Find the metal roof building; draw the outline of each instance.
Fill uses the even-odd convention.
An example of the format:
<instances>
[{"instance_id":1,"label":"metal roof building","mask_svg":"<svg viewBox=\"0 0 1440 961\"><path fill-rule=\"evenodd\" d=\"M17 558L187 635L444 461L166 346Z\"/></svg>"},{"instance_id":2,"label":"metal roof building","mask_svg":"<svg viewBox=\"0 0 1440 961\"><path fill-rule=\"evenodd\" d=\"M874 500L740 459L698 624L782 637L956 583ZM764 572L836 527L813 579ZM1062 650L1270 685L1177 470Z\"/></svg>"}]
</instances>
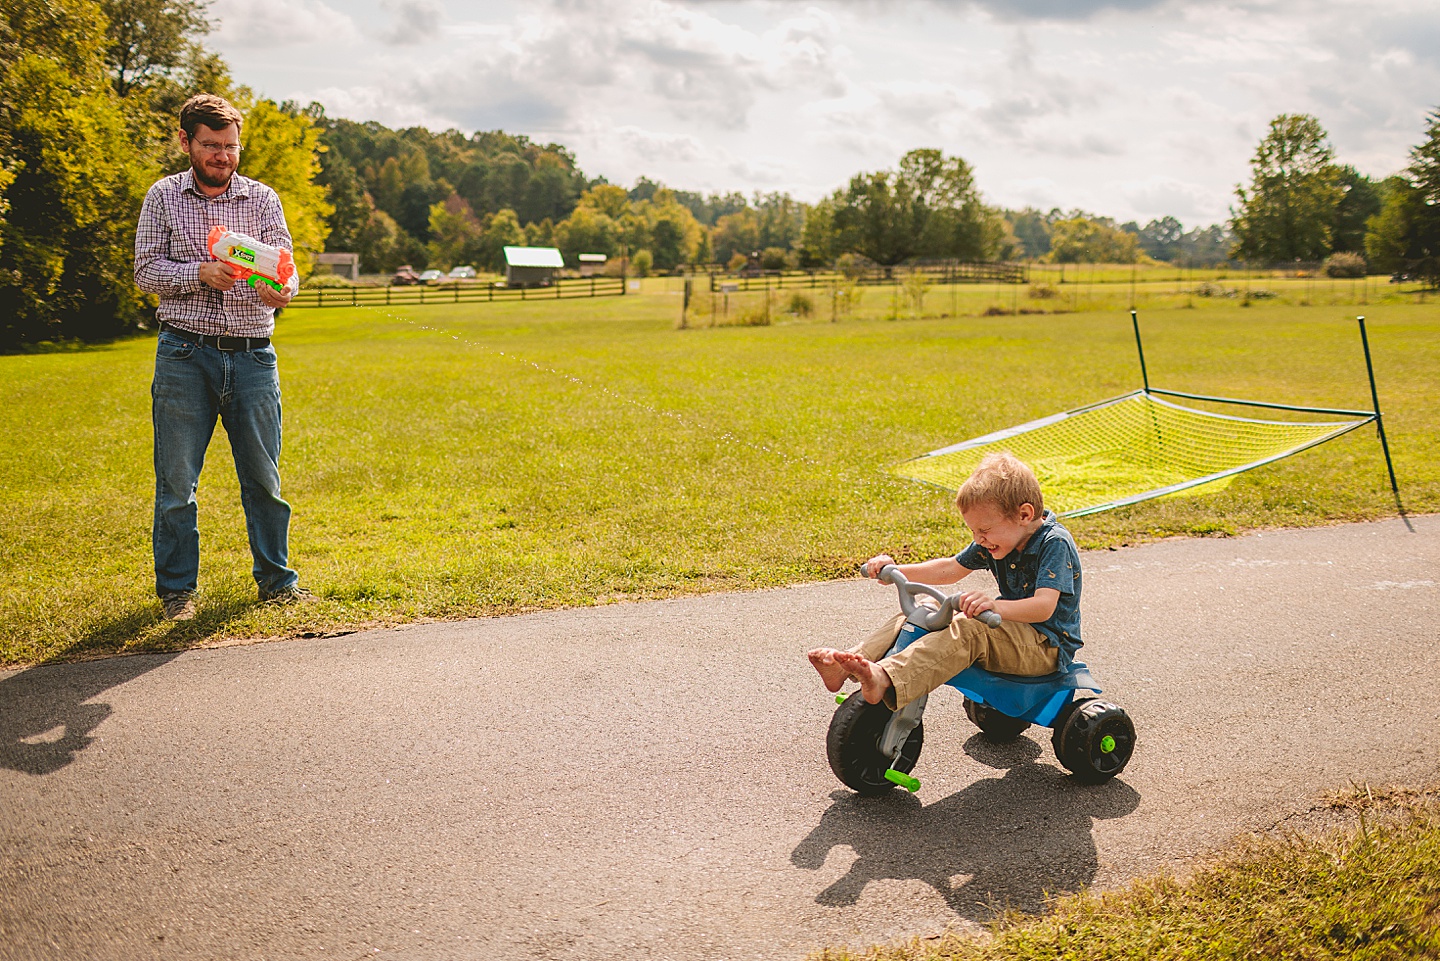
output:
<instances>
[{"instance_id":1,"label":"metal roof building","mask_svg":"<svg viewBox=\"0 0 1440 961\"><path fill-rule=\"evenodd\" d=\"M503 250L506 263L506 285L514 287L547 285L553 282L555 271L565 267L563 258L558 248L546 247L505 246Z\"/></svg>"}]
</instances>

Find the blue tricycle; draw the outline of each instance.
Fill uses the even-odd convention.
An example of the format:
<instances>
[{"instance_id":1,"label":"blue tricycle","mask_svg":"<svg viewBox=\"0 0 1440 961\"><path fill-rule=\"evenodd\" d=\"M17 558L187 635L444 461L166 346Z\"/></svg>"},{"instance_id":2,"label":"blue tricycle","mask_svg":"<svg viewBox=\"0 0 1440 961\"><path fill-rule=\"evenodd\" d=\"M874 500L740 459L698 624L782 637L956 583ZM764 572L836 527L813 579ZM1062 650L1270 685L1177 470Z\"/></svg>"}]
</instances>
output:
<instances>
[{"instance_id":1,"label":"blue tricycle","mask_svg":"<svg viewBox=\"0 0 1440 961\"><path fill-rule=\"evenodd\" d=\"M1136 738L1134 723L1121 707L1095 696L1102 692L1084 663L1074 662L1067 670L1036 677L997 674L972 665L945 683L965 695L964 712L988 739L998 742L1012 741L1033 724L1053 729L1052 742L1058 760L1079 782L1101 784L1122 772L1133 754ZM914 793L921 782L911 775L925 740L922 719L928 695L921 696L895 713L882 703L870 704L857 692L836 695L837 706L827 734L827 756L833 772L847 786L861 795L881 795L898 785ZM882 568L878 580L896 586L906 620L890 652L899 651L925 634L946 628L958 610L959 594L947 595L934 586L909 582L895 564ZM992 628L1000 624L1000 616L988 610L978 618ZM919 600L921 595L935 600L936 606Z\"/></svg>"}]
</instances>

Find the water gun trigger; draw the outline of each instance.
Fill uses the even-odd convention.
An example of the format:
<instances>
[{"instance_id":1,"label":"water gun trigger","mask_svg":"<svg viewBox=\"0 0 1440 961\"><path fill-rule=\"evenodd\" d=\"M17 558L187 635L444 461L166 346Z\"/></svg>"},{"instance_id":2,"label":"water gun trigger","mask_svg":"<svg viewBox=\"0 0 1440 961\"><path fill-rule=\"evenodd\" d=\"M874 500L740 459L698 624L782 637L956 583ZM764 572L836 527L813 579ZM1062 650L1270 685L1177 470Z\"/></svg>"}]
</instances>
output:
<instances>
[{"instance_id":1,"label":"water gun trigger","mask_svg":"<svg viewBox=\"0 0 1440 961\"><path fill-rule=\"evenodd\" d=\"M252 273L245 281L253 288L257 288L262 283L269 286L278 292L284 293L285 287L277 281L263 276L258 273Z\"/></svg>"}]
</instances>

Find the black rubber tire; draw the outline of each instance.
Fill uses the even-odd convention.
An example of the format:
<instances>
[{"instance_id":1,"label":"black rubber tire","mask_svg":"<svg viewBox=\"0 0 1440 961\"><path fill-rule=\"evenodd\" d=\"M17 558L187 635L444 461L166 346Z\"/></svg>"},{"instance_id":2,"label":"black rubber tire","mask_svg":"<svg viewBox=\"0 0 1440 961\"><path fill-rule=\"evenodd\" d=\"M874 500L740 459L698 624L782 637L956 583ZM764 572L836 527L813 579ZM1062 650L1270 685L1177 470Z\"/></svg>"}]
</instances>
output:
<instances>
[{"instance_id":1,"label":"black rubber tire","mask_svg":"<svg viewBox=\"0 0 1440 961\"><path fill-rule=\"evenodd\" d=\"M980 704L965 697L964 709L967 716L991 742L1004 743L1013 741L1031 726L1030 722L1011 717L989 706Z\"/></svg>"},{"instance_id":2,"label":"black rubber tire","mask_svg":"<svg viewBox=\"0 0 1440 961\"><path fill-rule=\"evenodd\" d=\"M889 758L882 754L878 744L893 713L882 703L868 705L857 690L838 706L832 718L827 735L827 757L832 770L840 781L860 795L878 797L896 786L884 777L884 772L891 767ZM904 773L911 772L922 749L924 736L923 721L910 733L893 768Z\"/></svg>"},{"instance_id":3,"label":"black rubber tire","mask_svg":"<svg viewBox=\"0 0 1440 961\"><path fill-rule=\"evenodd\" d=\"M1136 741L1135 727L1127 713L1115 704L1096 698L1085 698L1073 702L1065 708L1057 718L1052 739L1057 758L1080 782L1091 784L1104 783L1122 772L1132 757Z\"/></svg>"}]
</instances>

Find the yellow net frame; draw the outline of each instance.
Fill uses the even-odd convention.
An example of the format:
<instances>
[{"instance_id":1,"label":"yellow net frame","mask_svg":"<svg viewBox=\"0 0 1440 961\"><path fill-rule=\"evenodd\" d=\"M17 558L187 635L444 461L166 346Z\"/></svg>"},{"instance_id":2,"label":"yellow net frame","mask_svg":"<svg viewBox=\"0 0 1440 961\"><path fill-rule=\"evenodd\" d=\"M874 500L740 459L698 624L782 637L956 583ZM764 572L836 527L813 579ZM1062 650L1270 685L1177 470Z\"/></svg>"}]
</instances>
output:
<instances>
[{"instance_id":1,"label":"yellow net frame","mask_svg":"<svg viewBox=\"0 0 1440 961\"><path fill-rule=\"evenodd\" d=\"M1224 481L1240 473L1292 455L1377 420L1375 412L1296 407L1151 389L1141 390L951 445L895 465L891 471L900 476L956 491L987 453L1008 450L1032 467L1046 492L1046 503L1062 516L1081 516ZM1157 395L1309 413L1347 416L1343 421L1283 421L1234 416L1181 405Z\"/></svg>"}]
</instances>

